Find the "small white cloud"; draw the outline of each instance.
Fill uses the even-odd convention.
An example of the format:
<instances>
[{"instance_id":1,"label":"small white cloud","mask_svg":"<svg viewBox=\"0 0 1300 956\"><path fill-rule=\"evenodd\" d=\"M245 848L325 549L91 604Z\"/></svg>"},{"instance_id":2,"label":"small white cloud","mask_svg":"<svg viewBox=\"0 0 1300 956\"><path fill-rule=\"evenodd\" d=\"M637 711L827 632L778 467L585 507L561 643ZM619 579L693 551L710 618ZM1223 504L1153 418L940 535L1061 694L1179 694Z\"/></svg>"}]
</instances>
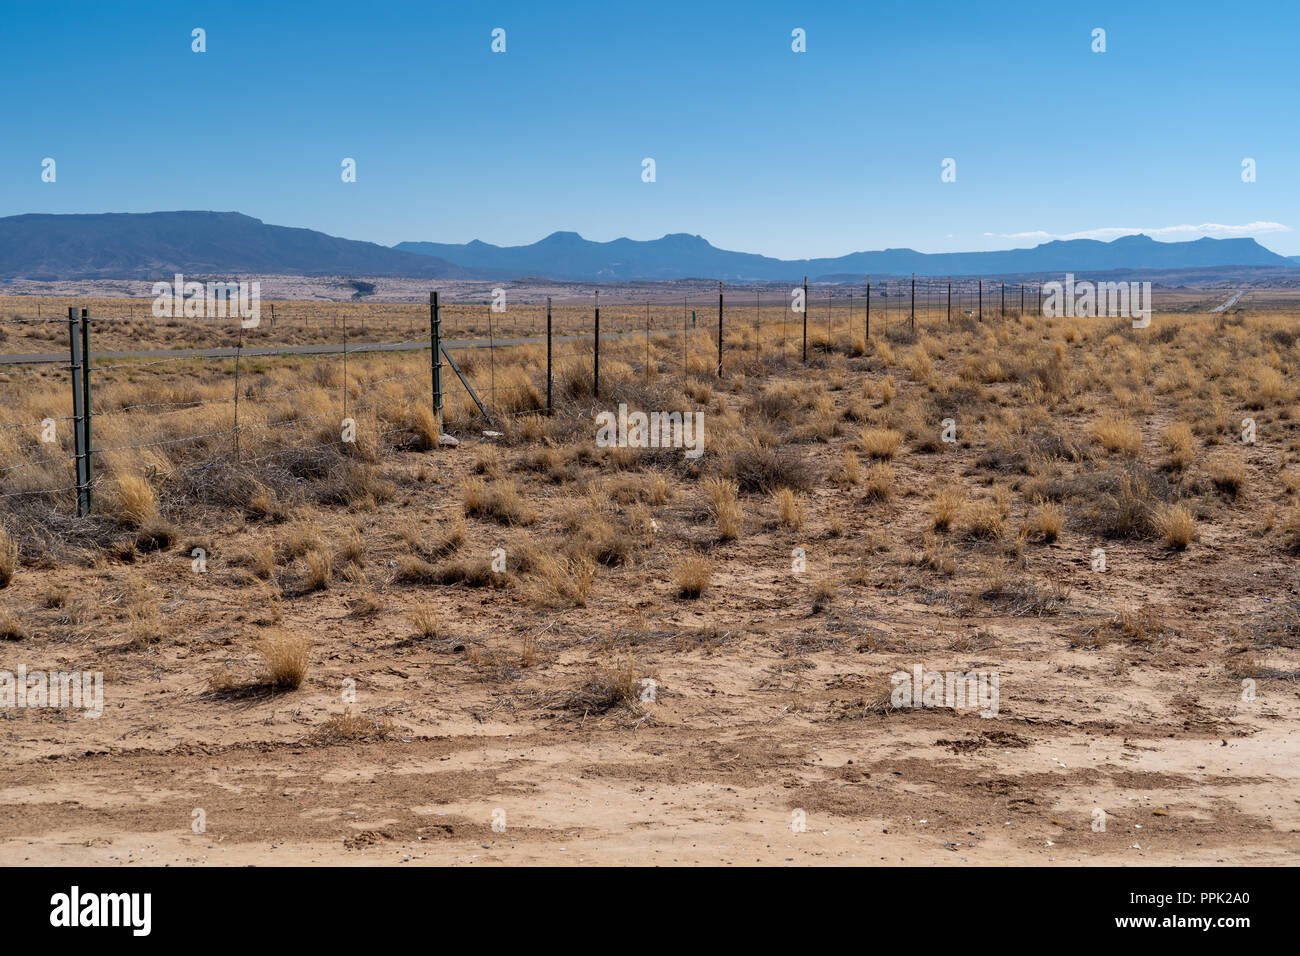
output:
<instances>
[{"instance_id":1,"label":"small white cloud","mask_svg":"<svg viewBox=\"0 0 1300 956\"><path fill-rule=\"evenodd\" d=\"M1293 231L1288 227L1278 222L1252 222L1240 225L1204 223L1198 225L1186 224L1152 228L1122 227L1107 227L1064 234L1055 234L1040 230L1010 234L998 234L1003 239L1044 241L1057 240L1094 239L1106 241L1129 235L1144 234L1154 238L1168 237L1173 239L1182 240L1206 237L1221 238L1250 236Z\"/></svg>"}]
</instances>

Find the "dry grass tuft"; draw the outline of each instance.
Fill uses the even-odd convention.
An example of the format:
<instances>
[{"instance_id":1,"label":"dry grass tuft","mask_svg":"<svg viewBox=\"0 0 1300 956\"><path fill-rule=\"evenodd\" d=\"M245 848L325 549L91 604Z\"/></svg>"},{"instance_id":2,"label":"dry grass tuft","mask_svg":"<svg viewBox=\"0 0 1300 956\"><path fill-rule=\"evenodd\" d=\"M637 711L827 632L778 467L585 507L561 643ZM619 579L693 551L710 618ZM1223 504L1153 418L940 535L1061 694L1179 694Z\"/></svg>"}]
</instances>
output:
<instances>
[{"instance_id":1,"label":"dry grass tuft","mask_svg":"<svg viewBox=\"0 0 1300 956\"><path fill-rule=\"evenodd\" d=\"M136 528L158 517L157 502L155 492L146 478L130 473L119 476L109 487L107 498L107 512L129 527Z\"/></svg>"},{"instance_id":2,"label":"dry grass tuft","mask_svg":"<svg viewBox=\"0 0 1300 956\"><path fill-rule=\"evenodd\" d=\"M725 541L735 540L740 535L743 524L743 512L738 499L739 490L736 482L724 478L709 477L702 484L709 502L709 510L715 522L720 540Z\"/></svg>"},{"instance_id":3,"label":"dry grass tuft","mask_svg":"<svg viewBox=\"0 0 1300 956\"><path fill-rule=\"evenodd\" d=\"M865 499L875 501L886 501L893 495L894 475L892 467L884 462L877 462L869 468L865 483Z\"/></svg>"},{"instance_id":4,"label":"dry grass tuft","mask_svg":"<svg viewBox=\"0 0 1300 956\"><path fill-rule=\"evenodd\" d=\"M22 641L30 638L30 633L13 612L7 609L0 610L0 641Z\"/></svg>"},{"instance_id":5,"label":"dry grass tuft","mask_svg":"<svg viewBox=\"0 0 1300 956\"><path fill-rule=\"evenodd\" d=\"M675 563L672 575L672 579L678 595L689 600L699 598L707 588L712 574L712 563L707 556L691 553L683 556Z\"/></svg>"},{"instance_id":6,"label":"dry grass tuft","mask_svg":"<svg viewBox=\"0 0 1300 956\"><path fill-rule=\"evenodd\" d=\"M625 707L635 711L640 710L640 702L645 686L642 682L646 677L638 668L634 659L630 654L621 661L600 665L595 673L570 693L560 696L552 707L585 715L605 713L617 707Z\"/></svg>"},{"instance_id":7,"label":"dry grass tuft","mask_svg":"<svg viewBox=\"0 0 1300 956\"><path fill-rule=\"evenodd\" d=\"M538 554L532 561L527 591L530 602L540 606L550 608L585 607L595 582L596 564L585 554L562 555L552 552Z\"/></svg>"},{"instance_id":8,"label":"dry grass tuft","mask_svg":"<svg viewBox=\"0 0 1300 956\"><path fill-rule=\"evenodd\" d=\"M1137 425L1125 418L1112 414L1107 414L1094 423L1092 430L1094 439L1110 453L1118 452L1133 456L1140 454L1142 441L1141 432Z\"/></svg>"},{"instance_id":9,"label":"dry grass tuft","mask_svg":"<svg viewBox=\"0 0 1300 956\"><path fill-rule=\"evenodd\" d=\"M937 531L944 531L949 529L955 522L961 510L964 498L962 491L956 487L948 485L937 485L934 489L930 505L930 512L932 528Z\"/></svg>"},{"instance_id":10,"label":"dry grass tuft","mask_svg":"<svg viewBox=\"0 0 1300 956\"><path fill-rule=\"evenodd\" d=\"M973 538L992 541L1001 539L1005 531L1005 517L997 502L985 498L971 503L964 511L964 528L967 535Z\"/></svg>"},{"instance_id":11,"label":"dry grass tuft","mask_svg":"<svg viewBox=\"0 0 1300 956\"><path fill-rule=\"evenodd\" d=\"M860 433L857 439L857 446L862 452L875 459L890 460L895 457L901 445L902 439L901 433L893 429L869 428L864 428Z\"/></svg>"},{"instance_id":12,"label":"dry grass tuft","mask_svg":"<svg viewBox=\"0 0 1300 956\"><path fill-rule=\"evenodd\" d=\"M425 639L436 639L441 636L441 625L438 617L432 608L425 606L416 608L410 615L409 619L416 636Z\"/></svg>"},{"instance_id":13,"label":"dry grass tuft","mask_svg":"<svg viewBox=\"0 0 1300 956\"><path fill-rule=\"evenodd\" d=\"M1194 435L1190 426L1184 423L1175 423L1167 427L1162 433L1161 440L1168 454L1167 464L1170 469L1176 471L1183 471L1194 461L1196 445Z\"/></svg>"},{"instance_id":14,"label":"dry grass tuft","mask_svg":"<svg viewBox=\"0 0 1300 956\"><path fill-rule=\"evenodd\" d=\"M1293 553L1300 553L1300 505L1294 505L1283 519L1279 529L1284 548Z\"/></svg>"},{"instance_id":15,"label":"dry grass tuft","mask_svg":"<svg viewBox=\"0 0 1300 956\"><path fill-rule=\"evenodd\" d=\"M0 529L0 589L7 587L12 580L18 567L19 557L19 550L17 544L1 526Z\"/></svg>"},{"instance_id":16,"label":"dry grass tuft","mask_svg":"<svg viewBox=\"0 0 1300 956\"><path fill-rule=\"evenodd\" d=\"M308 670L310 644L306 638L281 632L273 632L258 639L254 649L263 662L262 684L281 689L297 689L302 685Z\"/></svg>"},{"instance_id":17,"label":"dry grass tuft","mask_svg":"<svg viewBox=\"0 0 1300 956\"><path fill-rule=\"evenodd\" d=\"M1052 502L1039 499L1029 520L1029 530L1033 533L1039 535L1042 540L1049 543L1056 541L1063 527L1064 519L1061 509Z\"/></svg>"},{"instance_id":18,"label":"dry grass tuft","mask_svg":"<svg viewBox=\"0 0 1300 956\"><path fill-rule=\"evenodd\" d=\"M858 455L849 448L843 453L840 470L832 477L836 483L848 486L857 485L861 480L861 471Z\"/></svg>"},{"instance_id":19,"label":"dry grass tuft","mask_svg":"<svg viewBox=\"0 0 1300 956\"><path fill-rule=\"evenodd\" d=\"M311 592L327 589L333 576L333 559L330 553L323 549L311 551L304 555L305 572L303 580L304 591Z\"/></svg>"},{"instance_id":20,"label":"dry grass tuft","mask_svg":"<svg viewBox=\"0 0 1300 956\"><path fill-rule=\"evenodd\" d=\"M786 487L776 492L775 499L781 526L793 530L799 530L803 525L805 518L805 506L802 498L796 495Z\"/></svg>"},{"instance_id":21,"label":"dry grass tuft","mask_svg":"<svg viewBox=\"0 0 1300 956\"><path fill-rule=\"evenodd\" d=\"M956 555L952 545L940 538L932 532L925 532L922 537L922 550L916 557L915 562L921 566L945 575L952 575L957 571Z\"/></svg>"},{"instance_id":22,"label":"dry grass tuft","mask_svg":"<svg viewBox=\"0 0 1300 956\"><path fill-rule=\"evenodd\" d=\"M329 744L353 742L370 742L393 739L397 734L390 717L386 715L381 719L353 714L350 707L346 707L342 713L331 715L311 734L312 743Z\"/></svg>"},{"instance_id":23,"label":"dry grass tuft","mask_svg":"<svg viewBox=\"0 0 1300 956\"><path fill-rule=\"evenodd\" d=\"M838 589L833 577L827 576L818 579L814 584L812 591L812 614L819 613L831 604L837 593Z\"/></svg>"},{"instance_id":24,"label":"dry grass tuft","mask_svg":"<svg viewBox=\"0 0 1300 956\"><path fill-rule=\"evenodd\" d=\"M463 484L464 511L466 516L488 518L504 525L516 526L531 525L537 520L536 513L526 505L513 481L501 481L488 486L482 479L470 478Z\"/></svg>"},{"instance_id":25,"label":"dry grass tuft","mask_svg":"<svg viewBox=\"0 0 1300 956\"><path fill-rule=\"evenodd\" d=\"M1167 546L1179 550L1186 549L1197 537L1195 519L1189 510L1181 504L1174 503L1159 506L1154 513L1154 522L1157 533Z\"/></svg>"},{"instance_id":26,"label":"dry grass tuft","mask_svg":"<svg viewBox=\"0 0 1300 956\"><path fill-rule=\"evenodd\" d=\"M1216 489L1226 496L1235 498L1246 484L1247 476L1245 463L1239 455L1230 457L1226 456L1218 458L1209 465L1208 472L1209 476Z\"/></svg>"}]
</instances>

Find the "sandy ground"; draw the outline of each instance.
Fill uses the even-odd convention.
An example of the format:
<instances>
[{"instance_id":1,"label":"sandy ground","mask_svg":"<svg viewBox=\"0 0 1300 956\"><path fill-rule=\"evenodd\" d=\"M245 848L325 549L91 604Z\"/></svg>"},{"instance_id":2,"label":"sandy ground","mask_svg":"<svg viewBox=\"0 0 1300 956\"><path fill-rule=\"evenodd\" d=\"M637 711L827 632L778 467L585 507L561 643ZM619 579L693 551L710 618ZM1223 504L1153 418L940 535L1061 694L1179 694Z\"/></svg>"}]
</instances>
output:
<instances>
[{"instance_id":1,"label":"sandy ground","mask_svg":"<svg viewBox=\"0 0 1300 956\"><path fill-rule=\"evenodd\" d=\"M171 637L142 651L104 640L101 651L51 641L37 661L69 669L93 655L106 662L106 714L96 721L65 711L0 711L6 762L0 772L0 862L7 864L248 863L702 863L749 864L1296 863L1300 846L1298 698L1295 680L1264 680L1249 704L1219 664L1227 622L1249 620L1294 597L1294 568L1284 559L1260 560L1246 582L1221 587L1226 540L1172 558L1138 544L1111 551L1112 567L1142 566L1140 577L1094 575L1068 537L1034 555L1035 570L1069 583L1070 608L1054 618L986 613L957 622L884 575L875 587L847 588L829 610L810 616L805 585L792 587L776 556L766 572L733 575L694 605L649 590L634 601L653 617L644 628L611 635L602 619L625 608L625 594L612 582L584 609L526 617L518 608L493 607L493 593L452 588L463 622L450 639L420 640L398 615L403 588L378 587L381 610L357 615L354 593L340 586L286 607L284 625L313 634L313 671L301 691L227 699L209 694L201 677L218 662L243 659L236 637L260 621L257 595L234 593L217 570L196 582L183 554L150 554L133 568L166 592ZM1002 683L997 717L940 709L864 715L861 702L874 680L918 661L930 669L997 669ZM553 691L577 683L612 641L631 647L659 684L655 703L586 717L552 708ZM1155 649L1069 647L1080 622L1136 587L1179 633ZM340 686L355 680L358 711L395 721L394 739L326 743L315 734L325 717L343 711ZM509 653L520 630L537 634L538 661L493 681L465 667L465 641ZM82 571L82 585L111 604L115 572ZM5 597L35 602L41 575L27 575ZM751 553L778 552L770 533L730 546ZM1107 815L1105 832L1092 829L1097 807ZM195 810L204 811L205 833L192 832ZM259 530L234 532L231 547ZM802 809L807 830L791 829Z\"/></svg>"}]
</instances>

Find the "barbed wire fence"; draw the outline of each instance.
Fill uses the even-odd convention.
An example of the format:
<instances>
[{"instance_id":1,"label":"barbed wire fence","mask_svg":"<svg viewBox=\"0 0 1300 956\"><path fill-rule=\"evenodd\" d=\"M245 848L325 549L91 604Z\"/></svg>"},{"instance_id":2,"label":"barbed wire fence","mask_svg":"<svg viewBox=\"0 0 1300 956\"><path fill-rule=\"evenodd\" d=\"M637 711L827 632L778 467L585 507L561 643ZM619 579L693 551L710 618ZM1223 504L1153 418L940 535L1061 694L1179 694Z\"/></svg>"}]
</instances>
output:
<instances>
[{"instance_id":1,"label":"barbed wire fence","mask_svg":"<svg viewBox=\"0 0 1300 956\"><path fill-rule=\"evenodd\" d=\"M872 339L906 342L945 326L1041 311L1042 285L892 276L854 286L775 288L719 285L716 293L613 299L598 292L511 304L496 295L477 302L446 303L433 291L428 306L374 304L365 310L326 305L271 313L253 327L209 326L204 334L219 341L204 348L131 350L118 340L154 318L137 302L103 316L68 306L65 340L67 360L0 354L0 386L21 400L5 404L21 412L39 405L50 414L0 425L0 506L15 499L34 499L80 518L91 514L106 465L129 459L147 478L166 479L231 463L244 468L296 459L296 468L311 474L307 454L328 449L344 457L373 457L393 450L428 449L478 425L490 431L506 419L551 415L562 403L599 403L612 380L674 372L683 379L726 376L729 350L804 364L837 350L860 355ZM64 319L43 315L0 319L0 329L42 327L45 341ZM307 330L322 341L294 345L293 336Z\"/></svg>"}]
</instances>

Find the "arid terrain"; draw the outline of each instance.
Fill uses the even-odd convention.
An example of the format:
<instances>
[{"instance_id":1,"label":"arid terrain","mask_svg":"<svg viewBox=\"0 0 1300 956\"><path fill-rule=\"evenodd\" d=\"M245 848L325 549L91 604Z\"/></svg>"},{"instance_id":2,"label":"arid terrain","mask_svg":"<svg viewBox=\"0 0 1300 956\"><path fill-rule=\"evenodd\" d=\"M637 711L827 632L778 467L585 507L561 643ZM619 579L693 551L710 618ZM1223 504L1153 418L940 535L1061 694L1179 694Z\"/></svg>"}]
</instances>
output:
<instances>
[{"instance_id":1,"label":"arid terrain","mask_svg":"<svg viewBox=\"0 0 1300 956\"><path fill-rule=\"evenodd\" d=\"M555 357L553 414L546 416L544 344L455 352L458 364L495 418L489 426L452 370L444 365L445 423L432 414L429 350L341 356L99 361L94 370L95 512L77 519L68 370L55 364L0 367L0 670L103 672L103 716L66 709L0 706L0 864L993 864L1296 864L1300 859L1300 463L1299 312L1253 291L1224 313L1207 312L1232 291L1213 290L1157 313L1147 329L1123 320L924 314L915 329L899 316L810 321L807 362L795 318L777 307L727 325L718 377L716 314L680 335L681 307L640 337L636 303L608 304L597 396L590 339L567 340ZM337 341L329 317L346 308L377 342L427 334L427 305L279 303L277 311L310 316L283 342ZM703 449L602 447L594 417L623 403L631 410L702 412ZM890 676L917 668L998 675L996 715L956 706L895 706ZM100 350L228 346L234 327L168 326L137 299ZM67 351L67 323L30 324L31 299L0 302L0 354ZM448 336L478 337L485 306L448 311ZM536 336L537 307L502 319L506 335ZM41 308L56 316L89 300L49 298ZM587 331L577 311L563 331Z\"/></svg>"}]
</instances>

